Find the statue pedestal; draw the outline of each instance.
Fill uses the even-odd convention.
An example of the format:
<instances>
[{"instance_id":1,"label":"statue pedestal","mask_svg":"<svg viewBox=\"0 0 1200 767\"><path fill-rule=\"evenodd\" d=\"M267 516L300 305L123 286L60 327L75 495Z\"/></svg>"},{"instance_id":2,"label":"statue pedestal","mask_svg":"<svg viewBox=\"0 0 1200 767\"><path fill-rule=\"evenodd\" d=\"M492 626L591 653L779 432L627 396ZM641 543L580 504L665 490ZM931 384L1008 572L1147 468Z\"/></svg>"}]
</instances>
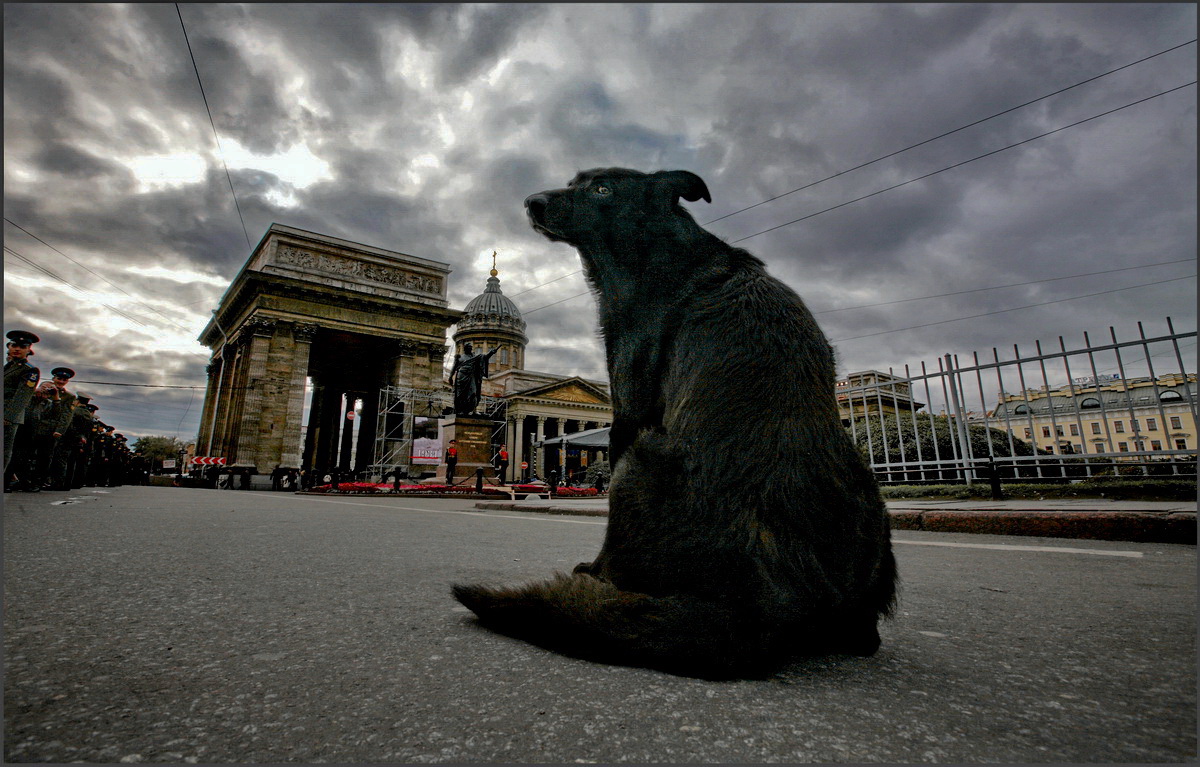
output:
<instances>
[{"instance_id":1,"label":"statue pedestal","mask_svg":"<svg viewBox=\"0 0 1200 767\"><path fill-rule=\"evenodd\" d=\"M430 484L447 484L446 478L447 466L444 462L446 448L452 439L456 441L458 459L454 475L454 485L474 485L477 471L481 467L484 471L484 479L487 484L496 484L496 471L491 463L492 453L491 437L495 427L494 422L486 417L454 415L446 419L443 425L443 436L444 440L442 461L438 466L435 477L425 481Z\"/></svg>"}]
</instances>

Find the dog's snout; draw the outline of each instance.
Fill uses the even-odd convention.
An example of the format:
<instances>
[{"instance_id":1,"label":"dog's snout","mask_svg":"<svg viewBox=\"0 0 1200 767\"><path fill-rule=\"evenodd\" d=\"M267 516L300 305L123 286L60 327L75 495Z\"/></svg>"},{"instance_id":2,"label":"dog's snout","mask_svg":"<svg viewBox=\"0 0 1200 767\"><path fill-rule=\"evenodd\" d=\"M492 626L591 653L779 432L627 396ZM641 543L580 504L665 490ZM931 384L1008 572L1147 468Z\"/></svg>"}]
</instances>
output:
<instances>
[{"instance_id":1,"label":"dog's snout","mask_svg":"<svg viewBox=\"0 0 1200 767\"><path fill-rule=\"evenodd\" d=\"M549 196L543 193L539 193L527 197L524 204L529 215L535 220L543 220L545 211L550 201Z\"/></svg>"}]
</instances>

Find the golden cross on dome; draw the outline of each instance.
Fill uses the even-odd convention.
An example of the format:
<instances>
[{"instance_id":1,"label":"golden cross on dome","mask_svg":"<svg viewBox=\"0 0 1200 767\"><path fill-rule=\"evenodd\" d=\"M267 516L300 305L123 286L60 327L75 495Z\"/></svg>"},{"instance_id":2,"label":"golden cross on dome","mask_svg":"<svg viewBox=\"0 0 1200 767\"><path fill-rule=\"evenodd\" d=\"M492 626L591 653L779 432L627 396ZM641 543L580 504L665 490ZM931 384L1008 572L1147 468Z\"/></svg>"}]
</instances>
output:
<instances>
[{"instance_id":1,"label":"golden cross on dome","mask_svg":"<svg viewBox=\"0 0 1200 767\"><path fill-rule=\"evenodd\" d=\"M496 268L496 259L497 253L494 249L492 256L493 256L493 264L492 268L490 272L491 276L495 277L499 274Z\"/></svg>"}]
</instances>

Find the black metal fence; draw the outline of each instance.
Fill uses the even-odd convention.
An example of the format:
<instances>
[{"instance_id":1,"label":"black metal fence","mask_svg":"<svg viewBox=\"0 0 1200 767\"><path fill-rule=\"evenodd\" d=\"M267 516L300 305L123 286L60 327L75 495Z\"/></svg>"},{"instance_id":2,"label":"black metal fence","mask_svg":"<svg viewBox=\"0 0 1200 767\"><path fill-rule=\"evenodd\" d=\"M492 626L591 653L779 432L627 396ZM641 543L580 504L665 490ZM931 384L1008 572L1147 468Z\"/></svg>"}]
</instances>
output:
<instances>
[{"instance_id":1,"label":"black metal fence","mask_svg":"<svg viewBox=\"0 0 1200 767\"><path fill-rule=\"evenodd\" d=\"M1121 341L1110 326L1111 342L1095 343L1085 332L1082 346L1070 350L1060 335L1057 349L1046 350L1038 340L1031 355L1014 344L1011 359L992 348L990 362L973 353L969 363L950 353L938 360L936 371L922 362L918 373L905 366L901 375L893 369L852 374L839 383L837 394L847 429L867 455L881 483L976 482L993 478L1052 481L1108 476L1163 477L1197 477L1197 378L1194 347L1196 332L1177 332L1167 317L1167 333L1148 337L1138 322L1138 338Z\"/></svg>"}]
</instances>

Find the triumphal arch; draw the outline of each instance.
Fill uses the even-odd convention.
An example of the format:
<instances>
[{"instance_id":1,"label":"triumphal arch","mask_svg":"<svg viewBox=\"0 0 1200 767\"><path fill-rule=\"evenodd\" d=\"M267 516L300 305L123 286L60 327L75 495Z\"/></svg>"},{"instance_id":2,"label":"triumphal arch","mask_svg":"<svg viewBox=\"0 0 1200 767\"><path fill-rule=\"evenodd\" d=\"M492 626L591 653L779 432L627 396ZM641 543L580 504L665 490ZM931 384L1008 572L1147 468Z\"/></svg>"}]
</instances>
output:
<instances>
[{"instance_id":1,"label":"triumphal arch","mask_svg":"<svg viewBox=\"0 0 1200 767\"><path fill-rule=\"evenodd\" d=\"M371 460L375 446L381 388L394 387L429 390L442 388L447 328L461 319L462 312L448 308L447 281L451 268L446 264L272 223L224 295L198 340L213 351L196 452L226 459L226 465L236 471L261 473L305 468L321 474L337 466L346 471L362 471ZM307 423L302 423L306 398L311 398ZM355 402L361 402L361 413L353 415Z\"/></svg>"}]
</instances>

